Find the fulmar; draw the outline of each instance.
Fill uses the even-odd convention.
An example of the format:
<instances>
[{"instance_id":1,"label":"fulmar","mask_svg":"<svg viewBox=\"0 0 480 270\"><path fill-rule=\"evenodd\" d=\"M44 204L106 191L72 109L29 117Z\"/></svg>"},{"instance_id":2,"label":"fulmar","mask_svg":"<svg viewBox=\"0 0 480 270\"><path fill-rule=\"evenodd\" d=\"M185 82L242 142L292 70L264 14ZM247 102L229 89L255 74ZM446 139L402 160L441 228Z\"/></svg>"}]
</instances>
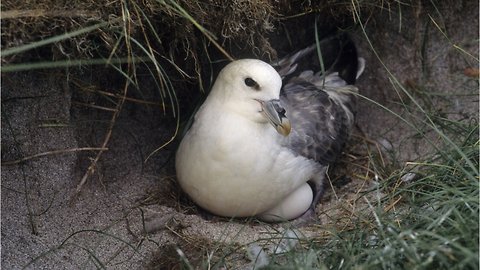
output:
<instances>
[{"instance_id":1,"label":"fulmar","mask_svg":"<svg viewBox=\"0 0 480 270\"><path fill-rule=\"evenodd\" d=\"M364 60L358 57L353 42L344 35L323 40L271 64L255 59L244 59L231 62L221 70L206 100L196 113L192 125L183 138L176 153L176 169L178 181L181 187L198 205L214 214L227 217L241 217L254 216L264 221L271 222L285 221L312 214L322 194L322 188L328 166L333 163L342 150L351 132L354 122L357 89L353 84L364 69ZM321 55L332 54L323 61L319 61ZM314 71L312 66L320 69Z\"/></svg>"}]
</instances>

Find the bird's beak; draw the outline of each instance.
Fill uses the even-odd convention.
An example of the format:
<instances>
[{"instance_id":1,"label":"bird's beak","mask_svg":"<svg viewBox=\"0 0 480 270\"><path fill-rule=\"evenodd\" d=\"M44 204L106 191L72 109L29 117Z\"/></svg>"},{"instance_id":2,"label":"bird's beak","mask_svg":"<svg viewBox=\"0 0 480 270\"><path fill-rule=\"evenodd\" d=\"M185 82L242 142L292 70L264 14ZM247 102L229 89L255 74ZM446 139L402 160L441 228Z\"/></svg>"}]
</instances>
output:
<instances>
[{"instance_id":1,"label":"bird's beak","mask_svg":"<svg viewBox=\"0 0 480 270\"><path fill-rule=\"evenodd\" d=\"M285 116L286 111L281 105L279 99L275 99L266 101L258 100L261 104L262 110L263 115L267 118L270 123L277 131L279 133L284 136L288 136L291 130L291 125L289 119Z\"/></svg>"}]
</instances>

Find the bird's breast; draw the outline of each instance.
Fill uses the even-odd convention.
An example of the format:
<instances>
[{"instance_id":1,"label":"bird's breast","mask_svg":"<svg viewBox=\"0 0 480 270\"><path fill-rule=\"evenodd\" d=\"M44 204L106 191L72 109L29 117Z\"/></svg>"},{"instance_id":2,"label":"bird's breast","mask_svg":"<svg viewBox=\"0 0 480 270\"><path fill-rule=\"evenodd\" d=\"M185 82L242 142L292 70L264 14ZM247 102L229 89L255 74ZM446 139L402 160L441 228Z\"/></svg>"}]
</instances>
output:
<instances>
[{"instance_id":1,"label":"bird's breast","mask_svg":"<svg viewBox=\"0 0 480 270\"><path fill-rule=\"evenodd\" d=\"M227 118L226 117L213 119L209 126L194 125L184 138L177 153L176 162L178 179L182 187L192 198L196 203L218 215L229 216L251 216L267 210L299 186L309 180L314 170L314 165L305 159L294 155L279 143L280 135L268 124L251 123L242 118L234 117Z\"/></svg>"}]
</instances>

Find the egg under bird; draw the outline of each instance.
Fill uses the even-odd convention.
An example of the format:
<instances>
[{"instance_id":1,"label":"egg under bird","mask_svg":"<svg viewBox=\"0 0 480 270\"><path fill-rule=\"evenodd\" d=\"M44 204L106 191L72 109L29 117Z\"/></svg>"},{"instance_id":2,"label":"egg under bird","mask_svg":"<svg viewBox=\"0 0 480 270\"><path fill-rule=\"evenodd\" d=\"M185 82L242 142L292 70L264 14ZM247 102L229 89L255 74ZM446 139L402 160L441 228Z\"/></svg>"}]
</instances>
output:
<instances>
[{"instance_id":1,"label":"egg under bird","mask_svg":"<svg viewBox=\"0 0 480 270\"><path fill-rule=\"evenodd\" d=\"M326 170L342 150L353 126L357 88L352 85L364 69L364 60L357 57L353 43L333 39L337 55L329 66L333 68L323 73L310 70L299 70L299 62L316 52L316 44L274 63L279 72L271 65L259 60L247 59L233 61L221 70L207 98L196 114L192 125L183 138L176 153L176 165L177 177L181 187L199 206L217 215L229 217L240 217L255 216L264 221L272 222L289 220L312 213L321 196ZM287 82L282 88L282 79Z\"/></svg>"}]
</instances>

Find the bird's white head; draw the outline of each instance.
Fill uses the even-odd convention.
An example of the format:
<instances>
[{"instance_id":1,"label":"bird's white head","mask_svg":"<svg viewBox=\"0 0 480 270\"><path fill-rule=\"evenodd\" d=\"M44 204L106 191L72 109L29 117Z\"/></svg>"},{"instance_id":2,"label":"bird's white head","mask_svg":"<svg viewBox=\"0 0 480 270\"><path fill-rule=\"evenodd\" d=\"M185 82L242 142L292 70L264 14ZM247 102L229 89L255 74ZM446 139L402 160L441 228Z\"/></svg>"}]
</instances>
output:
<instances>
[{"instance_id":1,"label":"bird's white head","mask_svg":"<svg viewBox=\"0 0 480 270\"><path fill-rule=\"evenodd\" d=\"M282 82L281 77L272 66L260 60L252 59L243 59L232 62L222 69L209 95L208 99L216 99L227 110L241 115L257 123L269 123L273 125L279 133L286 136L290 131L290 124L285 115L285 110L281 107L279 99Z\"/></svg>"}]
</instances>

